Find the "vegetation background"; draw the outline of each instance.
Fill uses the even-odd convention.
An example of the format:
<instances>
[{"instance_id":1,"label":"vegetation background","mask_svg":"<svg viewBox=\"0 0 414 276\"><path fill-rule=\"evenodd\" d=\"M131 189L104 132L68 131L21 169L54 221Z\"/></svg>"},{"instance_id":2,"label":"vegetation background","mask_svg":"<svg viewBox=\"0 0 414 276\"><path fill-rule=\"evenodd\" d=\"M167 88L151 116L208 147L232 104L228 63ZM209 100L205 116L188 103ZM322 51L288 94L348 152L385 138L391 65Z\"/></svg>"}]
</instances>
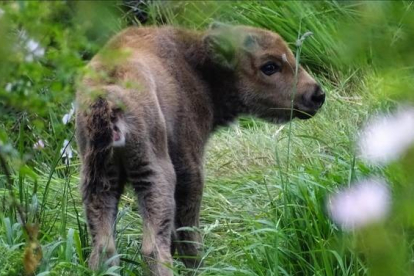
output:
<instances>
[{"instance_id":1,"label":"vegetation background","mask_svg":"<svg viewBox=\"0 0 414 276\"><path fill-rule=\"evenodd\" d=\"M379 1L375 2L305 1L152 1L148 2L82 1L24 1L0 3L0 184L0 275L40 275L91 275L86 263L90 248L78 190L79 165L73 133L74 119L71 112L76 78L84 66L112 35L128 25L168 24L197 29L207 28L212 21L258 26L278 32L290 43L292 50L300 55L300 62L311 70L324 87L328 95L324 110L314 120L280 126L268 124L252 118L243 118L229 128L220 130L209 143L206 165L206 186L202 209L201 232L205 240L204 265L195 271L188 271L177 260L174 270L177 275L184 272L209 275L413 275L414 226L413 149L397 161L382 167L366 164L357 153L356 143L359 130L373 114L393 110L401 103L408 105L414 101L414 2ZM363 228L345 231L331 221L326 210L328 196L341 187L349 187L354 182L373 175L386 178L392 188L392 211L385 220ZM141 275L141 225L133 193L129 191L122 198L118 219L117 244L123 261L121 267L104 267L94 275ZM307 31L314 33L300 45L295 42Z\"/></svg>"}]
</instances>

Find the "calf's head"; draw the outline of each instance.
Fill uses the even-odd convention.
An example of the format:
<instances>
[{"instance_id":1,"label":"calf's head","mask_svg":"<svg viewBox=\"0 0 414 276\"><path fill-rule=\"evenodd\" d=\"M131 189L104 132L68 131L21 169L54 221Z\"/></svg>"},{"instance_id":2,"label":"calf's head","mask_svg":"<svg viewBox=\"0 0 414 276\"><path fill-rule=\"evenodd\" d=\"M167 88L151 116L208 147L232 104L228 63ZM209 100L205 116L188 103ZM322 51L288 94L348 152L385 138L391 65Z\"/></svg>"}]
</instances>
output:
<instances>
[{"instance_id":1,"label":"calf's head","mask_svg":"<svg viewBox=\"0 0 414 276\"><path fill-rule=\"evenodd\" d=\"M325 101L325 95L321 87L301 66L297 66L294 55L285 42L278 34L262 29L243 26L232 26L214 24L208 32L205 39L216 60L233 71L237 93L250 114L272 122L285 122L295 117L302 119L307 119L315 115Z\"/></svg>"}]
</instances>

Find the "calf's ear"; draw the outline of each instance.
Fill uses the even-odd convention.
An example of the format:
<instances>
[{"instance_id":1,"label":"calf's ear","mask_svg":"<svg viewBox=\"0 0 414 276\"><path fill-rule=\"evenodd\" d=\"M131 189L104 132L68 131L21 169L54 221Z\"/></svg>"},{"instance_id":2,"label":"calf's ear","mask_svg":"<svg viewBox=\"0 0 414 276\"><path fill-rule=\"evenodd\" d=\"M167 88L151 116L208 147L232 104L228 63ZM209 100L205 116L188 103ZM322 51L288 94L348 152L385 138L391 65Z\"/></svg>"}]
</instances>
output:
<instances>
[{"instance_id":1,"label":"calf's ear","mask_svg":"<svg viewBox=\"0 0 414 276\"><path fill-rule=\"evenodd\" d=\"M208 52L210 56L213 60L221 65L230 68L228 69L234 68L236 61L236 46L235 39L232 39L231 32L226 30L224 31L213 31L208 33L204 38L204 42Z\"/></svg>"},{"instance_id":2,"label":"calf's ear","mask_svg":"<svg viewBox=\"0 0 414 276\"><path fill-rule=\"evenodd\" d=\"M207 49L211 58L216 62L225 67L232 68L235 66L236 48L236 39L234 32L234 28L230 25L216 21L213 21L210 25L206 35L204 38L204 42Z\"/></svg>"}]
</instances>

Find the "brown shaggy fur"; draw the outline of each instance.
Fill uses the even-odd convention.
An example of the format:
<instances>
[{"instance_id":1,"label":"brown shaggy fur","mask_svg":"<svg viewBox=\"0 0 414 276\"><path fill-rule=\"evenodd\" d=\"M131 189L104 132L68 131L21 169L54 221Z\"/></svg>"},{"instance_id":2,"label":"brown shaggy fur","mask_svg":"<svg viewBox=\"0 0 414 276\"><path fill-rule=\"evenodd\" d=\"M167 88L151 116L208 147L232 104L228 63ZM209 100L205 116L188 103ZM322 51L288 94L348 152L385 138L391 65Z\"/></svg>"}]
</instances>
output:
<instances>
[{"instance_id":1,"label":"brown shaggy fur","mask_svg":"<svg viewBox=\"0 0 414 276\"><path fill-rule=\"evenodd\" d=\"M198 32L168 27L129 28L113 38L103 50L90 63L86 74L78 88L77 101L77 139L82 160L82 194L89 228L93 241L93 248L89 261L90 268L96 269L101 262L116 254L114 235L117 206L125 184L130 183L136 192L144 226L143 233L142 252L151 275L171 275L172 252L177 250L186 266L197 267L200 262L199 254L201 239L197 231L174 231L182 227L198 227L200 207L203 189L203 158L205 145L210 135L217 127L226 125L242 114L250 114L275 123L288 121L293 117L308 118L315 114L323 103L325 96L313 78L303 68L298 68L298 75L295 79L295 58L281 37L275 33L261 29L242 26L215 26L204 32ZM276 65L276 71L268 76L263 71L263 65L269 62ZM118 264L119 260L115 258L111 264Z\"/></svg>"}]
</instances>

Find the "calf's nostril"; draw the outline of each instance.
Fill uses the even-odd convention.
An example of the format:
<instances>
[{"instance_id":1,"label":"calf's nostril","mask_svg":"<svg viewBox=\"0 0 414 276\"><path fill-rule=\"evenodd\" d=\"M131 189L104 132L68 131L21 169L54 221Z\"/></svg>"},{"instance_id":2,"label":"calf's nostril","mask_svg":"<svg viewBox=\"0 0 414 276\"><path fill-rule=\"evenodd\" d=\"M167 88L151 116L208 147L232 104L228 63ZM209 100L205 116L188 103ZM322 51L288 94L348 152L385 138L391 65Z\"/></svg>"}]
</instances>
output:
<instances>
[{"instance_id":1,"label":"calf's nostril","mask_svg":"<svg viewBox=\"0 0 414 276\"><path fill-rule=\"evenodd\" d=\"M322 105L324 103L325 99L325 94L314 94L311 99L314 103L318 105Z\"/></svg>"},{"instance_id":2,"label":"calf's nostril","mask_svg":"<svg viewBox=\"0 0 414 276\"><path fill-rule=\"evenodd\" d=\"M311 102L319 107L324 103L325 99L325 94L322 89L321 89L319 85L318 85L311 97Z\"/></svg>"}]
</instances>

